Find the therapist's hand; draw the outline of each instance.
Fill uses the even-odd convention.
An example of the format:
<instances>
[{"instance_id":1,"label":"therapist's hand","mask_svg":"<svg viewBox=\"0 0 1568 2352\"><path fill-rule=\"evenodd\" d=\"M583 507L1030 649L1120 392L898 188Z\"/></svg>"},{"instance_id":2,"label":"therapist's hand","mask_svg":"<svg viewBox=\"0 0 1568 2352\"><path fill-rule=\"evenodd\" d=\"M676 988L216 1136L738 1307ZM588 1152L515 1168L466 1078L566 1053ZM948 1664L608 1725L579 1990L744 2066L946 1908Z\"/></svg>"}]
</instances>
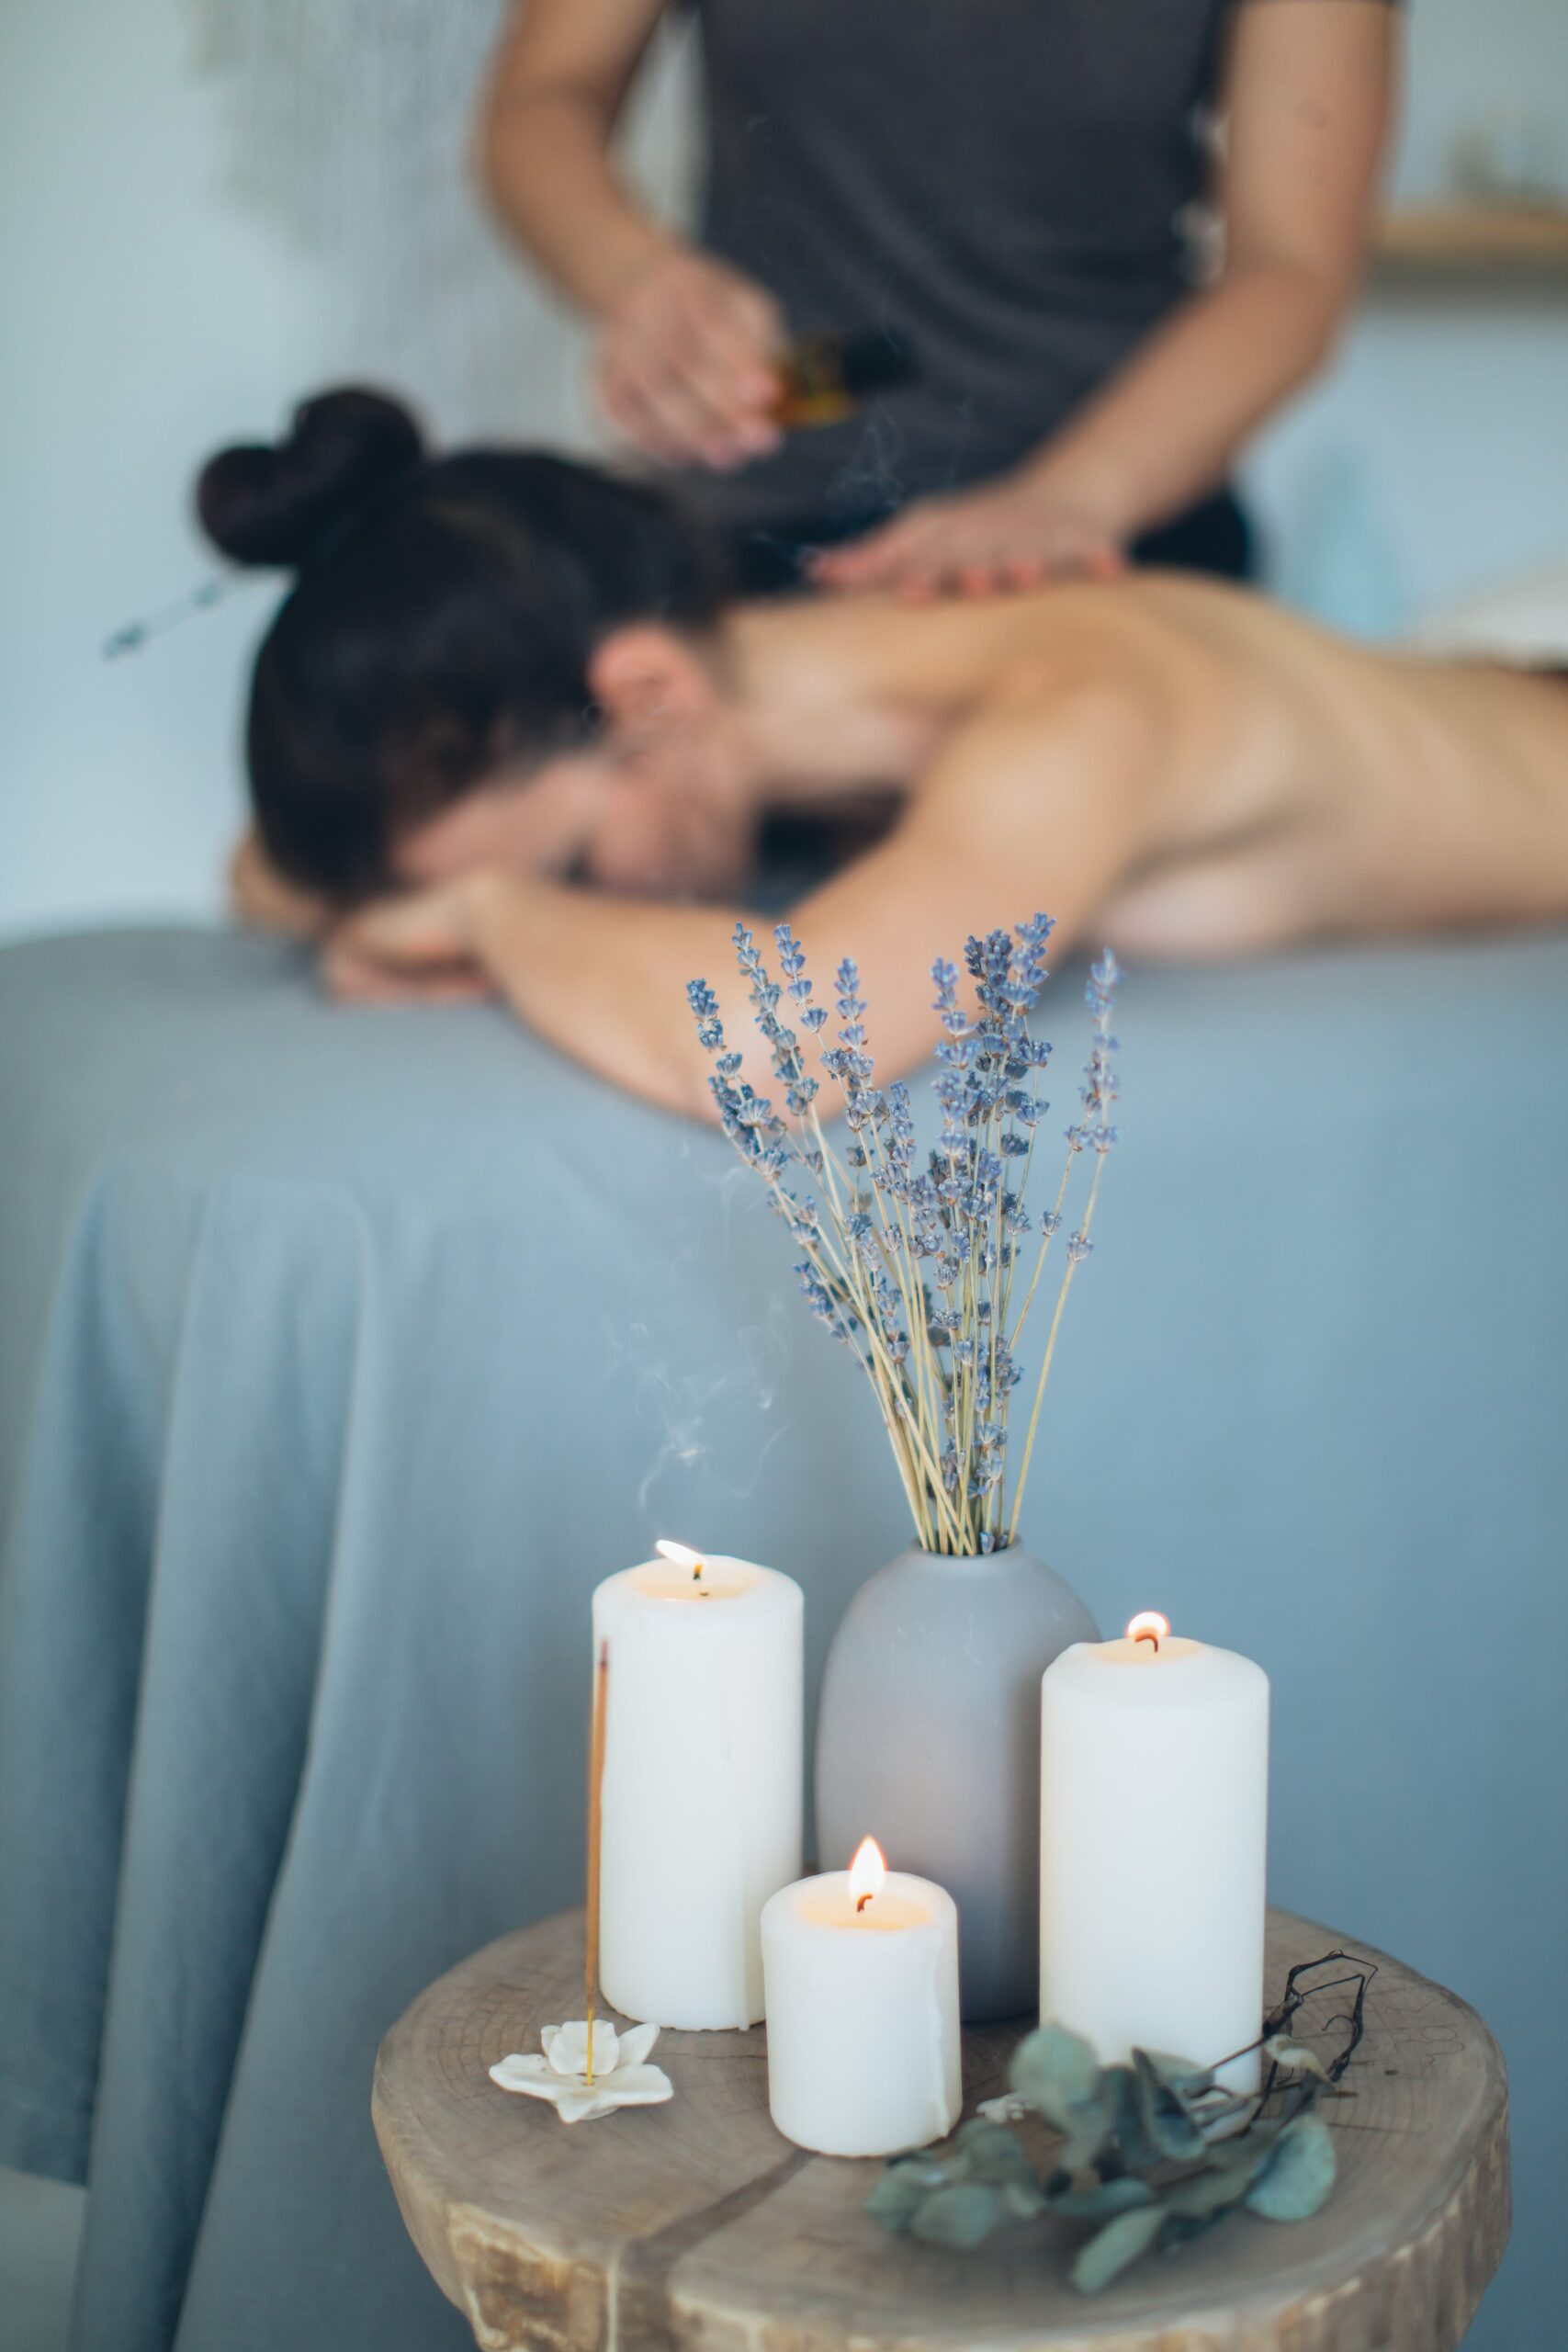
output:
<instances>
[{"instance_id":1,"label":"therapist's hand","mask_svg":"<svg viewBox=\"0 0 1568 2352\"><path fill-rule=\"evenodd\" d=\"M596 393L611 423L634 446L664 464L703 463L718 469L733 469L776 447L781 434L770 413L780 392L776 359L786 340L784 322L772 298L745 276L689 249L668 247L639 267L604 309L592 370Z\"/></svg>"},{"instance_id":2,"label":"therapist's hand","mask_svg":"<svg viewBox=\"0 0 1568 2352\"><path fill-rule=\"evenodd\" d=\"M915 602L947 594L980 596L1037 588L1055 577L1113 578L1125 568L1125 558L1110 526L1081 492L1043 472L1016 475L980 489L920 500L877 531L817 557L810 572L820 584L836 590L887 593Z\"/></svg>"}]
</instances>

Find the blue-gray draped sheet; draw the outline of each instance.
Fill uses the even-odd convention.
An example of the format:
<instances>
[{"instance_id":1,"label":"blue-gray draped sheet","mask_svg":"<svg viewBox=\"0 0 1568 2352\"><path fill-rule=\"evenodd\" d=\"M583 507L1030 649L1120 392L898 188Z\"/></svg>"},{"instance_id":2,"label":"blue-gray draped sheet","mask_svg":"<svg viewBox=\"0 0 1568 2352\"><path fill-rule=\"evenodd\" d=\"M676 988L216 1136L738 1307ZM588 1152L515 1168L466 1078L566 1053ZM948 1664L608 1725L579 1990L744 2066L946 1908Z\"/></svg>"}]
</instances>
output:
<instances>
[{"instance_id":1,"label":"blue-gray draped sheet","mask_svg":"<svg viewBox=\"0 0 1568 2352\"><path fill-rule=\"evenodd\" d=\"M425 2352L470 2340L407 2245L369 2130L367 2087L378 2037L427 1979L488 1938L580 1895L589 1589L663 1532L770 1561L805 1583L814 1664L853 1585L906 1538L871 1399L793 1293L789 1239L721 1140L617 1096L555 1057L491 1007L353 1012L326 1004L293 951L238 936L146 931L27 945L0 955L0 1470L6 1545L0 1604L0 2159L90 2183L76 2352ZM1483 2008L1515 2056L1519 2232L1473 2344L1546 2343L1568 2290L1551 2181L1567 2157L1568 2073L1548 2006L1567 1937L1562 1589L1568 941L1543 937L1198 973L1134 973L1123 1002L1124 1131L1066 1326L1023 1532L1111 1625L1142 1605L1261 1660L1275 1680L1272 1894L1448 1980ZM1075 979L1047 992L1060 1125L1070 1116L1086 1019Z\"/></svg>"}]
</instances>

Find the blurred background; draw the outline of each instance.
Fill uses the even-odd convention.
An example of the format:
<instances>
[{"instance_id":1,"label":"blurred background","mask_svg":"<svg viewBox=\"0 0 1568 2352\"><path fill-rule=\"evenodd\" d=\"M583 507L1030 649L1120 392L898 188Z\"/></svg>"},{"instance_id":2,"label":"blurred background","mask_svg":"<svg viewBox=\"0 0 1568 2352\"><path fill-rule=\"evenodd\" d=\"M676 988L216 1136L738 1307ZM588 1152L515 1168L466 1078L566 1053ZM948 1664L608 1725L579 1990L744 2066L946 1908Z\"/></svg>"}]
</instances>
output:
<instances>
[{"instance_id":1,"label":"blurred background","mask_svg":"<svg viewBox=\"0 0 1568 2352\"><path fill-rule=\"evenodd\" d=\"M246 656L276 588L257 579L141 657L106 665L100 641L117 624L181 595L211 571L187 514L193 469L222 439L274 431L300 392L343 377L384 380L418 398L443 437L483 432L591 445L581 333L526 278L483 219L462 169L474 86L501 14L501 0L380 0L374 11L286 0L17 0L0 14L0 307L8 362L0 377L0 936L134 915L211 916L241 812L238 735ZM1267 538L1269 582L1291 602L1366 637L1390 637L1473 590L1568 557L1564 389L1568 384L1568 8L1557 0L1418 0L1411 12L1408 95L1381 258L1337 365L1257 447L1244 477ZM672 34L630 131L634 177L674 216L687 201L689 32Z\"/></svg>"}]
</instances>

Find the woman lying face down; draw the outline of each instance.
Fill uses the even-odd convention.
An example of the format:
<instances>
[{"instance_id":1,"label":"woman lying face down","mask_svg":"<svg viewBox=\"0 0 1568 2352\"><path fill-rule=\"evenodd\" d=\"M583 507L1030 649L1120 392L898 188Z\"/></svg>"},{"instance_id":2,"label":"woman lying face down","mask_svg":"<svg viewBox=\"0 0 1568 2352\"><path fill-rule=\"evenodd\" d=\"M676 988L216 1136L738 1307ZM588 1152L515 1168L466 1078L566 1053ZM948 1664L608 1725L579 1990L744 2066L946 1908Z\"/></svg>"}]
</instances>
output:
<instances>
[{"instance_id":1,"label":"woman lying face down","mask_svg":"<svg viewBox=\"0 0 1568 2352\"><path fill-rule=\"evenodd\" d=\"M603 1074L674 1110L706 1114L706 1062L691 1030L684 983L729 969L729 937L761 818L778 808L845 806L878 786L900 798L892 831L787 911L816 968L856 957L889 1076L924 1057L934 1032L925 973L932 954L1041 906L1057 917L1059 944L1107 937L1122 956L1220 957L1321 938L1549 919L1568 911L1568 684L1495 665L1426 662L1342 644L1247 592L1171 574L913 609L874 599L747 606L729 601L707 542L655 492L556 458L495 450L427 458L407 413L377 395L344 391L308 404L282 447L223 452L202 475L200 510L216 544L240 560L299 568L257 659L246 739L258 844L240 857L241 897L262 917L321 932L324 977L345 998L499 993L541 1035Z\"/></svg>"}]
</instances>

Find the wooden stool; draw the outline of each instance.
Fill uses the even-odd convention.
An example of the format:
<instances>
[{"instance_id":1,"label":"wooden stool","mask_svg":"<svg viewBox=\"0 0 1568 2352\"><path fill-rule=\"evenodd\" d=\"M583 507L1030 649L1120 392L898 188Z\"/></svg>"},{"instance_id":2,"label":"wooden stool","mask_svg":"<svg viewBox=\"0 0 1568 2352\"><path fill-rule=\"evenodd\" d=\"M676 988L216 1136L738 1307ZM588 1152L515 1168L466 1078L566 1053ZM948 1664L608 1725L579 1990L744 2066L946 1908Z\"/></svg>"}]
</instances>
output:
<instances>
[{"instance_id":1,"label":"wooden stool","mask_svg":"<svg viewBox=\"0 0 1568 2352\"><path fill-rule=\"evenodd\" d=\"M1313 2222L1281 2226L1243 2214L1169 2258L1147 2258L1098 2298L1083 2299L1065 2280L1063 2224L1037 2223L961 2255L887 2235L861 2210L881 2165L814 2157L784 2142L768 2119L764 2032L661 2033L654 2057L675 2085L671 2103L568 2127L547 2106L501 2091L486 2070L508 2052L537 2050L539 2026L582 2015L582 1914L571 1912L502 1939L432 1984L388 2035L378 2057L373 2107L376 2130L409 2230L434 2277L491 2352L1453 2352L1502 2255L1510 2222L1506 2089L1501 2053L1482 2020L1458 1998L1382 1954L1367 2001L1368 2031L1343 2085L1356 2096L1323 2103L1340 2158L1335 2194ZM964 2035L965 2112L1005 2087L1005 2067L1023 2024L973 2029ZM1266 1991L1274 1998L1291 1965L1329 1952L1343 1939L1306 1921L1270 1914Z\"/></svg>"}]
</instances>

